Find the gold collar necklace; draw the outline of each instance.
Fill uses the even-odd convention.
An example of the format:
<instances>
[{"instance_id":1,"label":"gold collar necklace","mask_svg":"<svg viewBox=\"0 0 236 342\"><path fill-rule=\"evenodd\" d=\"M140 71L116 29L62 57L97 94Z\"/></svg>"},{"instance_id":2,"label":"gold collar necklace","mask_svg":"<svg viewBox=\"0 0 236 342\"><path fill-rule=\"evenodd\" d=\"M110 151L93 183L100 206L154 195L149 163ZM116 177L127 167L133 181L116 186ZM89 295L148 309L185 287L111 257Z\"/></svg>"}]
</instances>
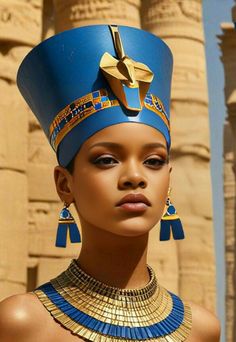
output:
<instances>
[{"instance_id":1,"label":"gold collar necklace","mask_svg":"<svg viewBox=\"0 0 236 342\"><path fill-rule=\"evenodd\" d=\"M180 298L159 285L154 272L150 266L147 267L150 275L150 280L145 287L137 289L121 289L106 285L87 274L80 268L75 260L73 260L67 270L49 282L39 287L35 292L39 299L54 318L73 333L89 341L104 342L129 342L136 341L181 342L186 340L190 333L192 323L191 310L189 306L183 303Z\"/></svg>"}]
</instances>

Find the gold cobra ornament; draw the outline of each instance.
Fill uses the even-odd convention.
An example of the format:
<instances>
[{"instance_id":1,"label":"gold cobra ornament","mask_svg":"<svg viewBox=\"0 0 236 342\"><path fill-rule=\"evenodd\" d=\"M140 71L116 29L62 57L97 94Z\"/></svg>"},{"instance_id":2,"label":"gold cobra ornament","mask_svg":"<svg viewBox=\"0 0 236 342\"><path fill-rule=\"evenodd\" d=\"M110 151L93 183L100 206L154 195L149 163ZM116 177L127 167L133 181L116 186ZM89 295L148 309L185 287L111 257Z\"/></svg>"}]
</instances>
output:
<instances>
[{"instance_id":1,"label":"gold cobra ornament","mask_svg":"<svg viewBox=\"0 0 236 342\"><path fill-rule=\"evenodd\" d=\"M102 57L100 63L100 67L110 86L113 92L120 101L128 110L139 111L142 109L145 97L154 76L153 72L144 64L135 61L126 55L125 55L120 35L116 25L109 25L112 34L114 45L118 59L114 58L111 54L105 52Z\"/></svg>"}]
</instances>

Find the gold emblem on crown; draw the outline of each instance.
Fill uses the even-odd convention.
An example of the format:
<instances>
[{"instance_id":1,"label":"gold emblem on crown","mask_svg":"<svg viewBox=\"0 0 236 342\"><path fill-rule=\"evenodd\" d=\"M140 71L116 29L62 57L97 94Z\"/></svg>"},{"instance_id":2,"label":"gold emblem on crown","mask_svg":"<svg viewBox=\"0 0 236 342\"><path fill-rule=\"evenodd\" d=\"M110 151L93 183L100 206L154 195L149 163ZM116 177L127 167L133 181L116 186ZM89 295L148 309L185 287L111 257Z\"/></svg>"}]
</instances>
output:
<instances>
[{"instance_id":1,"label":"gold emblem on crown","mask_svg":"<svg viewBox=\"0 0 236 342\"><path fill-rule=\"evenodd\" d=\"M137 62L125 55L120 35L116 25L111 25L110 28L112 34L114 45L118 59L114 58L110 53L105 52L102 57L100 63L100 67L110 86L113 92L120 101L127 109L135 111L140 111L142 108L146 94L153 79L154 75L152 71L145 64Z\"/></svg>"}]
</instances>

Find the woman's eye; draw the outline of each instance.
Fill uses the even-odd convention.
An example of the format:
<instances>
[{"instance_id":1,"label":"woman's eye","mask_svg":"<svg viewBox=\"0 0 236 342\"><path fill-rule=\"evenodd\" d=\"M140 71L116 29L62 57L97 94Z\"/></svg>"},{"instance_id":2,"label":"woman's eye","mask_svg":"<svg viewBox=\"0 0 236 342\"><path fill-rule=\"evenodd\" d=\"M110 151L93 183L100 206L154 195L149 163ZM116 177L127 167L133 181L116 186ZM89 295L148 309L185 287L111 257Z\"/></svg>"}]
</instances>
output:
<instances>
[{"instance_id":1,"label":"woman's eye","mask_svg":"<svg viewBox=\"0 0 236 342\"><path fill-rule=\"evenodd\" d=\"M152 167L156 167L156 168L161 166L165 164L166 164L167 161L164 159L152 158L148 158L150 159L147 159L144 163Z\"/></svg>"},{"instance_id":2,"label":"woman's eye","mask_svg":"<svg viewBox=\"0 0 236 342\"><path fill-rule=\"evenodd\" d=\"M101 157L97 158L94 162L94 164L101 165L113 165L118 163L118 161L112 157L106 156L105 157Z\"/></svg>"}]
</instances>

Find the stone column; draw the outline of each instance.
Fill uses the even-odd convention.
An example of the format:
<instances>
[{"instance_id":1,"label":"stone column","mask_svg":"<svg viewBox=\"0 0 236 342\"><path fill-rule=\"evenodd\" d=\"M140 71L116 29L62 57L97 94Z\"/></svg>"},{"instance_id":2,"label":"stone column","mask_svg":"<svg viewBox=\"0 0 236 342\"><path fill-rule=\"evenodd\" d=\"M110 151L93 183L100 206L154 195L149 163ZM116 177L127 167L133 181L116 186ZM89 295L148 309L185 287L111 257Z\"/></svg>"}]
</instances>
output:
<instances>
[{"instance_id":1,"label":"stone column","mask_svg":"<svg viewBox=\"0 0 236 342\"><path fill-rule=\"evenodd\" d=\"M89 1L81 0L72 0L68 1L58 0L54 0L55 8L55 24L56 32L58 32L75 27L99 24L115 24L132 26L136 27L140 27L140 18L139 14L140 4L140 0L88 0Z\"/></svg>"},{"instance_id":2,"label":"stone column","mask_svg":"<svg viewBox=\"0 0 236 342\"><path fill-rule=\"evenodd\" d=\"M40 15L40 1L14 0L2 0L0 4L0 92L1 96L0 107L1 122L0 127L0 236L0 299L15 293L25 292L27 279L28 235L27 224L28 206L27 171L28 129L28 110L23 100L16 87L16 73L19 65L23 57L27 54L31 47L39 41Z\"/></svg>"},{"instance_id":3,"label":"stone column","mask_svg":"<svg viewBox=\"0 0 236 342\"><path fill-rule=\"evenodd\" d=\"M172 180L172 199L183 222L187 239L175 243L178 251L179 275L179 294L187 300L192 300L212 310L215 310L215 263L213 243L212 210L212 202L210 173L209 124L205 57L202 18L202 4L200 0L144 0L142 4L142 27L164 39L171 49L174 56L174 69L172 91L171 120L172 134L172 144L171 161L173 165Z\"/></svg>"},{"instance_id":4,"label":"stone column","mask_svg":"<svg viewBox=\"0 0 236 342\"><path fill-rule=\"evenodd\" d=\"M227 119L227 123L229 127L225 132L225 141L228 141L227 148L225 151L225 175L224 173L225 181L225 242L226 264L226 331L227 341L231 342L236 339L236 255L236 234L235 230L236 226L236 205L235 196L236 192L235 185L236 155L236 84L235 80L236 66L236 32L232 23L226 23L221 25L223 33L220 37L220 46L222 53L222 61L224 66L225 76L225 96L228 114ZM235 14L235 6L232 13Z\"/></svg>"},{"instance_id":5,"label":"stone column","mask_svg":"<svg viewBox=\"0 0 236 342\"><path fill-rule=\"evenodd\" d=\"M230 342L234 341L233 334L234 330L235 308L235 288L233 280L234 279L235 259L235 191L235 182L234 163L233 140L232 131L229 122L227 121L224 127L224 183L225 221L225 247L226 269L226 341Z\"/></svg>"}]
</instances>

